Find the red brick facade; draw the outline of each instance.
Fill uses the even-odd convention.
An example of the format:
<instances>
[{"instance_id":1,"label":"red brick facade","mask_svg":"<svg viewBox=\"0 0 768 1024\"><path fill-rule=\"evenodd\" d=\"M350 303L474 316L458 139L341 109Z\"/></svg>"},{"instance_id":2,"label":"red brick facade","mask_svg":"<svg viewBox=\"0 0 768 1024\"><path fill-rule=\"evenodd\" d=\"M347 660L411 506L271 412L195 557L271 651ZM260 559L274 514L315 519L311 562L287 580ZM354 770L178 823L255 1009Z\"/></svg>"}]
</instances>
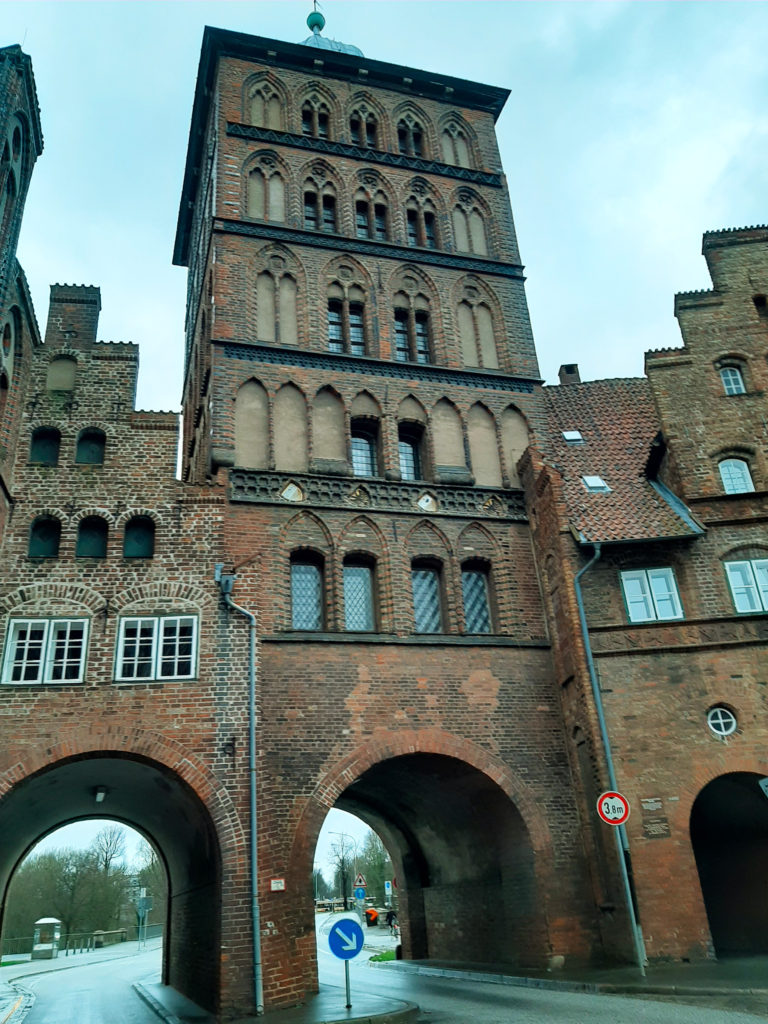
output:
<instances>
[{"instance_id":1,"label":"red brick facade","mask_svg":"<svg viewBox=\"0 0 768 1024\"><path fill-rule=\"evenodd\" d=\"M399 880L405 956L542 965L554 955L581 962L634 957L612 832L597 820L594 802L609 780L587 654L592 653L619 785L633 804L628 833L640 921L649 957L693 958L755 944L764 909L759 903L740 934L725 918L754 855L744 823L762 773L765 615L735 612L724 560L759 568L765 547L763 434L767 271L763 228L705 236L714 291L677 298L684 348L648 355L648 378L540 387L515 234L493 128L505 91L368 60L351 53L205 30L174 259L190 269L181 482L175 479L176 416L133 411L137 349L97 341L99 289L56 284L43 344L19 274L0 311L17 333L0 426L0 646L0 831L13 839L0 866L0 893L29 846L63 821L94 814L96 788L107 790L101 810L146 831L167 859L171 894L165 963L166 980L225 1019L253 1008L248 741L248 624L222 600L213 567L234 579L232 599L256 617L255 732L259 891L264 1001L268 1007L297 1003L317 986L311 879L315 842L328 809L335 806L357 813L383 836ZM673 570L681 615L670 596L646 597L655 617L630 623L623 593L648 581L647 570ZM720 861L712 823L729 799L723 787L696 801L705 785L725 775L746 793L732 817L736 853ZM747 464L755 491L723 496L722 460ZM736 715L738 731L716 737L705 713L717 704ZM582 582L587 633L580 626L575 576L596 555ZM600 474L610 490L589 494L581 477ZM724 899L706 879L728 864Z\"/></svg>"}]
</instances>

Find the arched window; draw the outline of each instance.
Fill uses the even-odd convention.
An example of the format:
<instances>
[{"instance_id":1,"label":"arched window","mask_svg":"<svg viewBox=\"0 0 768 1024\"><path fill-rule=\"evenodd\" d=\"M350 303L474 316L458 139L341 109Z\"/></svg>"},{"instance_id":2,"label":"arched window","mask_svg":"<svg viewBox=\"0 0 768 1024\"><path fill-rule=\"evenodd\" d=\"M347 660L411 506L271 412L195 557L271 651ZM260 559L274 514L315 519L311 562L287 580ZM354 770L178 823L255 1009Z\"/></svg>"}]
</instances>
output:
<instances>
[{"instance_id":1,"label":"arched window","mask_svg":"<svg viewBox=\"0 0 768 1024\"><path fill-rule=\"evenodd\" d=\"M106 438L105 433L97 428L86 428L80 432L77 440L75 460L76 464L101 465L104 461Z\"/></svg>"},{"instance_id":2,"label":"arched window","mask_svg":"<svg viewBox=\"0 0 768 1024\"><path fill-rule=\"evenodd\" d=\"M330 233L337 233L336 197L332 186L325 184L319 191L316 185L310 180L305 184L304 199L304 230L320 230Z\"/></svg>"},{"instance_id":3,"label":"arched window","mask_svg":"<svg viewBox=\"0 0 768 1024\"><path fill-rule=\"evenodd\" d=\"M73 390L75 383L76 363L74 359L66 356L62 356L54 359L49 363L47 370L46 386L47 390Z\"/></svg>"},{"instance_id":4,"label":"arched window","mask_svg":"<svg viewBox=\"0 0 768 1024\"><path fill-rule=\"evenodd\" d=\"M57 518L50 516L42 516L35 519L31 525L28 551L29 557L40 558L50 558L57 557L59 553L61 530L61 523Z\"/></svg>"},{"instance_id":5,"label":"arched window","mask_svg":"<svg viewBox=\"0 0 768 1024\"><path fill-rule=\"evenodd\" d=\"M285 185L281 174L277 171L271 171L267 165L252 169L248 175L247 192L247 215L251 218L270 222L283 223L285 219Z\"/></svg>"},{"instance_id":6,"label":"arched window","mask_svg":"<svg viewBox=\"0 0 768 1024\"><path fill-rule=\"evenodd\" d=\"M125 526L123 550L123 556L127 558L152 558L154 554L155 536L155 524L150 516L136 516L127 521Z\"/></svg>"},{"instance_id":7,"label":"arched window","mask_svg":"<svg viewBox=\"0 0 768 1024\"><path fill-rule=\"evenodd\" d=\"M718 466L725 494L747 493L755 490L748 463L744 459L732 458L721 460Z\"/></svg>"},{"instance_id":8,"label":"arched window","mask_svg":"<svg viewBox=\"0 0 768 1024\"><path fill-rule=\"evenodd\" d=\"M352 112L349 123L350 129L350 139L352 144L369 148L377 148L378 138L377 122L373 113L358 109Z\"/></svg>"},{"instance_id":9,"label":"arched window","mask_svg":"<svg viewBox=\"0 0 768 1024\"><path fill-rule=\"evenodd\" d=\"M107 553L108 525L106 520L99 516L89 516L81 520L78 525L75 557L105 558Z\"/></svg>"},{"instance_id":10,"label":"arched window","mask_svg":"<svg viewBox=\"0 0 768 1024\"><path fill-rule=\"evenodd\" d=\"M732 366L727 366L720 369L720 376L726 396L732 396L746 393L746 390L742 373L738 367Z\"/></svg>"},{"instance_id":11,"label":"arched window","mask_svg":"<svg viewBox=\"0 0 768 1024\"><path fill-rule=\"evenodd\" d=\"M410 114L398 121L397 130L399 152L407 155L420 157L424 156L423 133L421 125Z\"/></svg>"},{"instance_id":12,"label":"arched window","mask_svg":"<svg viewBox=\"0 0 768 1024\"><path fill-rule=\"evenodd\" d=\"M355 284L345 289L339 282L334 282L328 290L327 321L328 350L333 353L348 353L355 356L364 356L367 350L366 337L365 304L365 292Z\"/></svg>"},{"instance_id":13,"label":"arched window","mask_svg":"<svg viewBox=\"0 0 768 1024\"><path fill-rule=\"evenodd\" d=\"M301 551L292 553L290 562L291 576L291 612L293 629L317 631L323 629L325 624L324 593L324 562L323 557L313 552Z\"/></svg>"},{"instance_id":14,"label":"arched window","mask_svg":"<svg viewBox=\"0 0 768 1024\"><path fill-rule=\"evenodd\" d=\"M412 195L406 205L406 224L407 238L409 246L435 249L439 248L436 215L432 203L428 200L421 203Z\"/></svg>"},{"instance_id":15,"label":"arched window","mask_svg":"<svg viewBox=\"0 0 768 1024\"><path fill-rule=\"evenodd\" d=\"M490 633L492 629L489 578L489 571L487 565L472 559L462 564L462 591L465 631L469 633L477 634Z\"/></svg>"},{"instance_id":16,"label":"arched window","mask_svg":"<svg viewBox=\"0 0 768 1024\"><path fill-rule=\"evenodd\" d=\"M257 127L279 130L283 129L282 104L277 93L266 81L253 90L250 97L250 123Z\"/></svg>"},{"instance_id":17,"label":"arched window","mask_svg":"<svg viewBox=\"0 0 768 1024\"><path fill-rule=\"evenodd\" d=\"M444 631L443 616L443 604L441 566L437 562L422 560L413 560L411 568L411 579L414 615L414 627L416 633L440 633Z\"/></svg>"},{"instance_id":18,"label":"arched window","mask_svg":"<svg viewBox=\"0 0 768 1024\"><path fill-rule=\"evenodd\" d=\"M345 629L349 631L372 632L376 630L375 573L375 561L367 556L356 555L345 557L343 567L344 617Z\"/></svg>"},{"instance_id":19,"label":"arched window","mask_svg":"<svg viewBox=\"0 0 768 1024\"><path fill-rule=\"evenodd\" d=\"M297 284L290 274L281 274L277 277L266 271L256 276L257 338L262 341L290 345L298 344L297 301Z\"/></svg>"},{"instance_id":20,"label":"arched window","mask_svg":"<svg viewBox=\"0 0 768 1024\"><path fill-rule=\"evenodd\" d=\"M301 109L302 128L302 135L325 139L329 138L330 113L328 107L319 101L306 100Z\"/></svg>"},{"instance_id":21,"label":"arched window","mask_svg":"<svg viewBox=\"0 0 768 1024\"><path fill-rule=\"evenodd\" d=\"M353 475L359 477L378 477L378 421L368 418L358 418L351 421L351 454Z\"/></svg>"},{"instance_id":22,"label":"arched window","mask_svg":"<svg viewBox=\"0 0 768 1024\"><path fill-rule=\"evenodd\" d=\"M34 464L53 466L58 464L61 435L56 428L41 427L34 430L31 439L29 461Z\"/></svg>"},{"instance_id":23,"label":"arched window","mask_svg":"<svg viewBox=\"0 0 768 1024\"><path fill-rule=\"evenodd\" d=\"M415 481L424 479L422 450L424 433L422 424L412 423L399 423L398 428L398 450L400 475L403 481Z\"/></svg>"},{"instance_id":24,"label":"arched window","mask_svg":"<svg viewBox=\"0 0 768 1024\"><path fill-rule=\"evenodd\" d=\"M469 146L466 134L457 124L452 123L446 127L441 136L441 147L443 159L446 164L454 165L469 168L471 164Z\"/></svg>"},{"instance_id":25,"label":"arched window","mask_svg":"<svg viewBox=\"0 0 768 1024\"><path fill-rule=\"evenodd\" d=\"M404 292L398 292L394 298L394 318L393 325L395 356L397 361L406 362L411 361L423 364L432 363L431 327L428 299L422 293L411 297Z\"/></svg>"},{"instance_id":26,"label":"arched window","mask_svg":"<svg viewBox=\"0 0 768 1024\"><path fill-rule=\"evenodd\" d=\"M485 219L471 192L465 191L460 194L461 200L460 204L454 207L452 218L454 233L454 242L456 251L470 253L480 256L488 256L489 250Z\"/></svg>"},{"instance_id":27,"label":"arched window","mask_svg":"<svg viewBox=\"0 0 768 1024\"><path fill-rule=\"evenodd\" d=\"M493 319L489 309L484 303L477 301L474 297L465 299L458 305L458 322L463 362L465 366L498 369L499 365L493 326Z\"/></svg>"}]
</instances>

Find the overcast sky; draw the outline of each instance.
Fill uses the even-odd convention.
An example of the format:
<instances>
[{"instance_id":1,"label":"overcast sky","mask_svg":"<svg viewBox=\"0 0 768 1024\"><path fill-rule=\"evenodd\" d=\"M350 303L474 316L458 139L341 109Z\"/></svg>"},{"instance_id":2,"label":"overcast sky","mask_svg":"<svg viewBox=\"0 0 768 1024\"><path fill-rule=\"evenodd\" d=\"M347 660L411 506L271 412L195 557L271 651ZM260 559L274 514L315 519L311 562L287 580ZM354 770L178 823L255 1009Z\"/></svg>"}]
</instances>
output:
<instances>
[{"instance_id":1,"label":"overcast sky","mask_svg":"<svg viewBox=\"0 0 768 1024\"><path fill-rule=\"evenodd\" d=\"M673 293L710 285L700 248L703 230L766 222L765 170L768 164L768 4L733 2L572 2L323 0L327 35L359 46L366 56L508 87L513 91L498 124L501 151L515 215L542 375L552 383L562 362L579 362L584 378L640 375L644 350L680 342L673 314ZM310 2L59 2L3 2L0 44L20 43L33 59L46 145L33 178L19 251L43 328L47 314L48 286L55 281L102 286L101 340L134 340L141 345L139 407L177 409L180 400L186 270L170 265L202 30L205 24L297 42L305 38Z\"/></svg>"}]
</instances>

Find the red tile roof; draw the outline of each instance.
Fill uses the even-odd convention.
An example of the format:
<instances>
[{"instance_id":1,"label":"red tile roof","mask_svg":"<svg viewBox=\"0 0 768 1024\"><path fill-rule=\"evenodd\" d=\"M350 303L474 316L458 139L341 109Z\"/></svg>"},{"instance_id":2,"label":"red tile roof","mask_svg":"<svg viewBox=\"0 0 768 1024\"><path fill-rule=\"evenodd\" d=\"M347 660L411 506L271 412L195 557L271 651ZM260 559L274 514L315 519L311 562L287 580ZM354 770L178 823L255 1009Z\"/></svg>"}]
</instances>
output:
<instances>
[{"instance_id":1,"label":"red tile roof","mask_svg":"<svg viewBox=\"0 0 768 1024\"><path fill-rule=\"evenodd\" d=\"M542 388L549 435L538 443L543 455L562 475L564 496L572 529L582 542L611 542L691 537L702 532L683 503L662 486L658 488L646 476L645 469L652 444L660 430L648 382L645 378L618 378ZM587 475L599 475L610 488L610 493L590 493L581 479ZM562 431L579 430L585 443L576 445L566 443Z\"/></svg>"}]
</instances>

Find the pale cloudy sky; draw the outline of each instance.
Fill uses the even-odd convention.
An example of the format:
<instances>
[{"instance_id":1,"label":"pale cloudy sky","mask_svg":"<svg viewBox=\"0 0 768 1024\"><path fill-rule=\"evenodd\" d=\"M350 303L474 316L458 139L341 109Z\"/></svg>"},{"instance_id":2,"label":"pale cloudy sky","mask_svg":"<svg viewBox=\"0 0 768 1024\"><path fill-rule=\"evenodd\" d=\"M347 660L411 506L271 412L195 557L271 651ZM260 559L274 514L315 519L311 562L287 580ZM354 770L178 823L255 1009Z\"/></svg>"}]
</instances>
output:
<instances>
[{"instance_id":1,"label":"pale cloudy sky","mask_svg":"<svg viewBox=\"0 0 768 1024\"><path fill-rule=\"evenodd\" d=\"M528 296L543 376L553 382L561 362L579 361L584 378L641 374L644 349L679 343L672 311L674 292L709 286L700 247L703 230L765 222L768 155L768 4L734 2L572 2L323 0L327 35L358 45L367 56L508 87L513 91L499 122L499 138L528 279ZM134 341L141 344L140 407L179 408L186 271L170 264L202 29L206 24L298 42L305 38L309 0L238 2L3 2L0 20L0 44L20 42L33 59L46 144L33 179L19 252L43 327L51 282L99 284L102 289L101 339Z\"/></svg>"}]
</instances>

